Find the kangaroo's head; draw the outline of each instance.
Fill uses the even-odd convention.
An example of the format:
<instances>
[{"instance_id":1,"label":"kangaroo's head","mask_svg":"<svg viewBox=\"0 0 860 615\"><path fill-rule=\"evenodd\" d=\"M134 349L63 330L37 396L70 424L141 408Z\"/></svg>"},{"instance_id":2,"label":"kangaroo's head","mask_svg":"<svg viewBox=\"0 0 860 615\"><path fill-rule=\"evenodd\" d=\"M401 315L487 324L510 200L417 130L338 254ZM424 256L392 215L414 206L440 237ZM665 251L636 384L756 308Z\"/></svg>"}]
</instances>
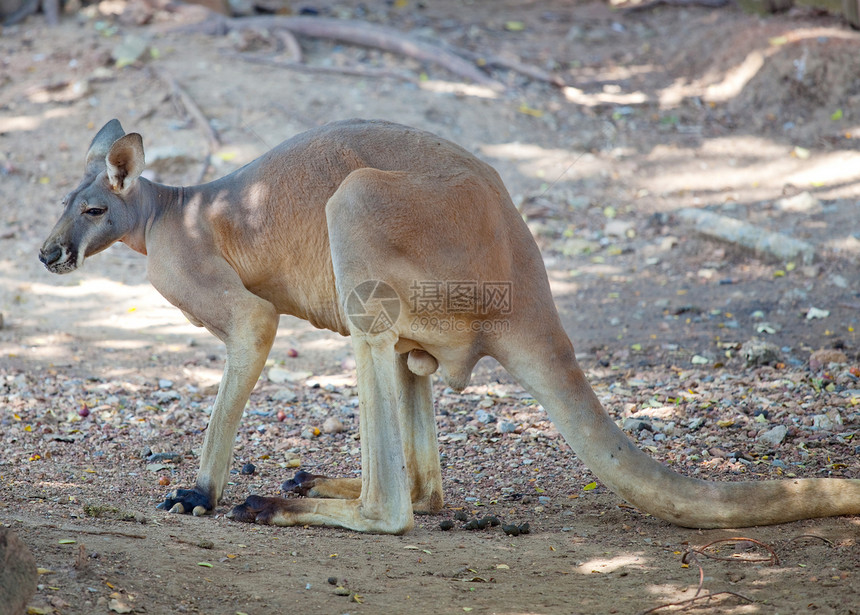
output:
<instances>
[{"instance_id":1,"label":"kangaroo's head","mask_svg":"<svg viewBox=\"0 0 860 615\"><path fill-rule=\"evenodd\" d=\"M95 136L87 154L84 178L76 189L72 190L63 200L64 211L41 248L39 259L52 273L68 273L78 268L86 258L105 249L128 234L141 219L135 201L138 185L138 178L144 167L144 156L141 136L137 133L125 134L118 120L114 119L107 123Z\"/></svg>"}]
</instances>

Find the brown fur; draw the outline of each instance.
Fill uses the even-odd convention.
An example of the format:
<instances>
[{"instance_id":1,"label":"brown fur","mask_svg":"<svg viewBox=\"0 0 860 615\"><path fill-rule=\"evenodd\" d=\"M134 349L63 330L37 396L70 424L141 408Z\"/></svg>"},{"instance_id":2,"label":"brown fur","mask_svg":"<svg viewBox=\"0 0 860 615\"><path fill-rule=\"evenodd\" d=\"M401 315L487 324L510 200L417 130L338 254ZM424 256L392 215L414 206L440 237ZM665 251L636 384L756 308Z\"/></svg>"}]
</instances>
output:
<instances>
[{"instance_id":1,"label":"brown fur","mask_svg":"<svg viewBox=\"0 0 860 615\"><path fill-rule=\"evenodd\" d=\"M353 338L359 384L362 479L309 478L294 485L307 499L252 498L232 512L235 519L280 524L318 524L397 534L411 528L413 511L436 512L442 507L442 487L429 375L438 367L441 377L454 389L465 388L476 361L492 355L539 400L577 455L615 492L641 509L683 526L719 527L769 524L819 516L860 513L860 481L824 479L722 484L686 478L668 470L636 449L605 412L585 378L555 308L540 253L497 173L465 150L430 133L386 122L345 121L301 134L223 179L194 188L173 188L142 180L143 150L138 134L126 135L114 119L96 136L88 154L85 180L69 196L66 210L43 247L41 258L52 271L67 272L117 240L147 255L150 282L194 323L206 327L227 344L226 367L207 432L196 488L172 493L162 506L177 512L205 513L216 506L226 483L239 418L274 340L279 314L291 314ZM355 306L374 318L396 305L397 318L388 327L370 328ZM488 295L458 295L450 282L482 289L508 289L501 302ZM430 313L414 299L422 285L440 291ZM380 281L389 294L356 299L357 291L377 288Z\"/></svg>"}]
</instances>

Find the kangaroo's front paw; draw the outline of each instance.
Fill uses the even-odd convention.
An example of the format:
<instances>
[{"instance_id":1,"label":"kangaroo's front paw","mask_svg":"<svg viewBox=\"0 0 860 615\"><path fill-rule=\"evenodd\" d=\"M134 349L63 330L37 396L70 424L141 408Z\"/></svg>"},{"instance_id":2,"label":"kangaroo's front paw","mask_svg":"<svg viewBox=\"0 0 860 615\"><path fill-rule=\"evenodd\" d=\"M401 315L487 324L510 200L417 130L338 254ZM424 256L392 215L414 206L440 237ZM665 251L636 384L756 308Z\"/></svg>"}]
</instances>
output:
<instances>
[{"instance_id":1,"label":"kangaroo's front paw","mask_svg":"<svg viewBox=\"0 0 860 615\"><path fill-rule=\"evenodd\" d=\"M208 514L214 509L214 505L209 495L202 492L196 489L177 489L167 495L165 501L157 505L157 508L173 513L183 514L184 513L191 513L195 516L202 516Z\"/></svg>"}]
</instances>

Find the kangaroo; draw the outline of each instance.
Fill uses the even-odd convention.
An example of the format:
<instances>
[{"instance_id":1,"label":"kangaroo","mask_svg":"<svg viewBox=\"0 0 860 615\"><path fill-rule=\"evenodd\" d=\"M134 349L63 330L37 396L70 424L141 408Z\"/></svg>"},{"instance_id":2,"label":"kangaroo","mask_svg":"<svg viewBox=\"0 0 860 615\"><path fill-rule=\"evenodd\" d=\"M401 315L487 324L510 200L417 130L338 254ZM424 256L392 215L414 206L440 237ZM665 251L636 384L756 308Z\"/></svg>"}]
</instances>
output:
<instances>
[{"instance_id":1,"label":"kangaroo","mask_svg":"<svg viewBox=\"0 0 860 615\"><path fill-rule=\"evenodd\" d=\"M171 492L158 507L175 513L211 513L224 493L240 418L273 343L280 314L290 314L351 338L357 364L362 478L346 479L299 472L289 485L304 498L249 497L227 515L239 521L281 525L326 525L367 532L400 534L412 529L414 512L437 513L444 504L430 377L436 371L452 390L464 389L479 358L493 356L540 402L577 456L616 494L641 510L681 526L707 528L774 524L809 518L860 513L860 479L817 479L722 483L689 478L671 471L636 448L605 411L585 377L555 307L540 251L496 171L462 148L428 132L388 122L353 120L337 122L295 136L251 163L216 181L195 187L169 187L140 177L145 161L141 135L125 133L116 119L99 130L88 151L83 182L64 198L64 211L41 249L40 259L52 273L74 272L88 258L118 241L147 256L150 283L195 325L205 327L226 344L226 364L206 433L196 486Z\"/></svg>"}]
</instances>

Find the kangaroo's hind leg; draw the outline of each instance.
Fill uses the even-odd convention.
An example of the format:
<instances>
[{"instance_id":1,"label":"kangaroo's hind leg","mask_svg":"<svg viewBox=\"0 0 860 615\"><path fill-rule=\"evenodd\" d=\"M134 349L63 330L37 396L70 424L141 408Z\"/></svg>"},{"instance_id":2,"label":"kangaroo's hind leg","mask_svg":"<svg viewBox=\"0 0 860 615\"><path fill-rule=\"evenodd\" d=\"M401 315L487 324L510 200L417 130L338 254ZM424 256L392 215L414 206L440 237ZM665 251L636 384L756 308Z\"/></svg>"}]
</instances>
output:
<instances>
[{"instance_id":1,"label":"kangaroo's hind leg","mask_svg":"<svg viewBox=\"0 0 860 615\"><path fill-rule=\"evenodd\" d=\"M357 366L359 383L362 474L359 497L347 499L297 498L287 499L252 495L241 505L234 508L229 515L235 520L277 525L325 525L369 532L400 534L407 531L414 525L406 467L401 439L396 398L396 357L393 332L370 334L354 330L352 334Z\"/></svg>"},{"instance_id":2,"label":"kangaroo's hind leg","mask_svg":"<svg viewBox=\"0 0 860 615\"><path fill-rule=\"evenodd\" d=\"M435 371L435 361L423 351L413 350L409 353L399 354L396 359L396 370L397 394L401 432L414 512L432 514L441 510L443 503L441 473L432 392L430 372ZM282 490L308 497L350 499L358 498L361 490L361 478L336 478L300 471L291 479L282 484Z\"/></svg>"}]
</instances>

